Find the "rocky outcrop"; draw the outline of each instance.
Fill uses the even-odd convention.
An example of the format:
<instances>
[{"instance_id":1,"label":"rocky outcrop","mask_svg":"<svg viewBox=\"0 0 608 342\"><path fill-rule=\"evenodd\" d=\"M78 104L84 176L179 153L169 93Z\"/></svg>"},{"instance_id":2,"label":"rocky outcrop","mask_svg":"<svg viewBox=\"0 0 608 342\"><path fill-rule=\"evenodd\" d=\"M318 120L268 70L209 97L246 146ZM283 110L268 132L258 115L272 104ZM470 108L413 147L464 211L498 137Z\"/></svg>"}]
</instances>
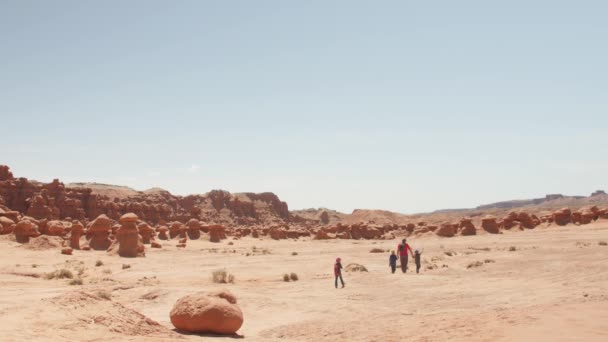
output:
<instances>
[{"instance_id":1,"label":"rocky outcrop","mask_svg":"<svg viewBox=\"0 0 608 342\"><path fill-rule=\"evenodd\" d=\"M38 228L36 224L30 220L26 219L17 223L14 229L15 238L17 242L22 243L29 243L30 238L39 236Z\"/></svg>"},{"instance_id":2,"label":"rocky outcrop","mask_svg":"<svg viewBox=\"0 0 608 342\"><path fill-rule=\"evenodd\" d=\"M150 244L156 233L154 229L149 226L150 225L144 222L140 222L137 226L140 237L141 236L143 244Z\"/></svg>"},{"instance_id":3,"label":"rocky outcrop","mask_svg":"<svg viewBox=\"0 0 608 342\"><path fill-rule=\"evenodd\" d=\"M476 233L476 229L473 223L472 224L472 219L468 218L462 218L460 221L459 227L459 231L460 235L464 235L466 236L471 235L475 235Z\"/></svg>"},{"instance_id":4,"label":"rocky outcrop","mask_svg":"<svg viewBox=\"0 0 608 342\"><path fill-rule=\"evenodd\" d=\"M496 217L489 215L488 215L483 218L482 217L481 225L484 230L489 233L496 234L500 233L500 228L497 222Z\"/></svg>"},{"instance_id":5,"label":"rocky outcrop","mask_svg":"<svg viewBox=\"0 0 608 342\"><path fill-rule=\"evenodd\" d=\"M566 225L571 222L571 210L568 208L563 208L559 210L558 210L553 213L553 221L558 225L562 226Z\"/></svg>"},{"instance_id":6,"label":"rocky outcrop","mask_svg":"<svg viewBox=\"0 0 608 342\"><path fill-rule=\"evenodd\" d=\"M181 298L176 302L170 313L170 319L175 328L179 330L194 333L210 333L224 335L234 335L239 330L243 323L243 314L237 303L236 297L227 290L208 293L204 292L195 293Z\"/></svg>"},{"instance_id":7,"label":"rocky outcrop","mask_svg":"<svg viewBox=\"0 0 608 342\"><path fill-rule=\"evenodd\" d=\"M79 221L75 220L72 224L70 235L70 247L73 249L79 250L80 248L80 241L81 237L84 233L84 227Z\"/></svg>"},{"instance_id":8,"label":"rocky outcrop","mask_svg":"<svg viewBox=\"0 0 608 342\"><path fill-rule=\"evenodd\" d=\"M98 216L95 220L91 222L89 227L87 231L88 244L92 250L107 250L110 246L112 242L109 237L112 226L112 220L103 214Z\"/></svg>"},{"instance_id":9,"label":"rocky outcrop","mask_svg":"<svg viewBox=\"0 0 608 342\"><path fill-rule=\"evenodd\" d=\"M0 235L3 235L12 233L15 227L15 222L7 217L1 216L0 217Z\"/></svg>"},{"instance_id":10,"label":"rocky outcrop","mask_svg":"<svg viewBox=\"0 0 608 342\"><path fill-rule=\"evenodd\" d=\"M132 257L145 256L144 246L138 232L137 225L138 217L132 213L127 213L121 217L119 221L121 226L116 232L116 238L119 244L118 253L121 257Z\"/></svg>"},{"instance_id":11,"label":"rocky outcrop","mask_svg":"<svg viewBox=\"0 0 608 342\"><path fill-rule=\"evenodd\" d=\"M435 232L436 235L442 237L453 237L456 233L455 225L449 222L443 222Z\"/></svg>"},{"instance_id":12,"label":"rocky outcrop","mask_svg":"<svg viewBox=\"0 0 608 342\"><path fill-rule=\"evenodd\" d=\"M219 242L224 239L226 239L225 227L221 225L212 225L208 227L209 234L209 238L210 242Z\"/></svg>"},{"instance_id":13,"label":"rocky outcrop","mask_svg":"<svg viewBox=\"0 0 608 342\"><path fill-rule=\"evenodd\" d=\"M196 240L200 238L201 232L201 225L198 219L191 219L186 224L187 228L187 232L188 238L192 240Z\"/></svg>"}]
</instances>

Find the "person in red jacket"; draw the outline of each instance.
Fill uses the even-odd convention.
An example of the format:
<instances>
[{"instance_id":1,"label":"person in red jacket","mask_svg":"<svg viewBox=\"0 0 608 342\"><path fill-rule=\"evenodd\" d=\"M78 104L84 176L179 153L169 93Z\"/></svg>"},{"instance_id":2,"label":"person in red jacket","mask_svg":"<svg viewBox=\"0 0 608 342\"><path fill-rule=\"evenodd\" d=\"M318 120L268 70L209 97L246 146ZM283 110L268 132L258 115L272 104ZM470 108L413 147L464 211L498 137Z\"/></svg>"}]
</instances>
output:
<instances>
[{"instance_id":1,"label":"person in red jacket","mask_svg":"<svg viewBox=\"0 0 608 342\"><path fill-rule=\"evenodd\" d=\"M341 260L342 259L338 257L336 260L336 262L334 265L335 285L336 288L338 288L338 279L339 279L342 285L342 288L346 287L345 286L345 284L343 280L341 271L342 269Z\"/></svg>"},{"instance_id":2,"label":"person in red jacket","mask_svg":"<svg viewBox=\"0 0 608 342\"><path fill-rule=\"evenodd\" d=\"M401 263L401 268L403 273L407 273L408 257L408 251L411 256L414 257L411 247L407 244L406 239L403 239L401 243L399 244L397 248L399 256Z\"/></svg>"}]
</instances>

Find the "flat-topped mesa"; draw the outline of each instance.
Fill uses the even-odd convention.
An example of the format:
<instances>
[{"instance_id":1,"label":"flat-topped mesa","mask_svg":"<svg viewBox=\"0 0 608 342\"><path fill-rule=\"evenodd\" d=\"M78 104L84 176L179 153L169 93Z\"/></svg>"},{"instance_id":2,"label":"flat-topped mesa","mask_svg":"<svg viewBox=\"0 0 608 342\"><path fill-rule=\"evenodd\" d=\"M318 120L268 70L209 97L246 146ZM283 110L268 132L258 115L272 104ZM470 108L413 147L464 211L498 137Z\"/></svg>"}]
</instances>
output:
<instances>
[{"instance_id":1,"label":"flat-topped mesa","mask_svg":"<svg viewBox=\"0 0 608 342\"><path fill-rule=\"evenodd\" d=\"M140 235L144 244L150 244L156 234L155 230L149 226L146 222L142 222L137 225L137 227Z\"/></svg>"},{"instance_id":2,"label":"flat-topped mesa","mask_svg":"<svg viewBox=\"0 0 608 342\"><path fill-rule=\"evenodd\" d=\"M18 243L28 243L31 237L36 237L40 235L38 231L38 227L35 223L27 219L19 221L16 225L14 229L15 238Z\"/></svg>"},{"instance_id":3,"label":"flat-topped mesa","mask_svg":"<svg viewBox=\"0 0 608 342\"><path fill-rule=\"evenodd\" d=\"M137 226L138 216L132 213L126 213L119 220L121 227L116 232L116 238L119 244L118 253L121 257L132 257L145 256L143 243L139 234Z\"/></svg>"},{"instance_id":4,"label":"flat-topped mesa","mask_svg":"<svg viewBox=\"0 0 608 342\"><path fill-rule=\"evenodd\" d=\"M191 219L186 224L187 228L187 232L188 238L192 240L196 240L200 238L201 234L201 226L200 222L196 219Z\"/></svg>"},{"instance_id":5,"label":"flat-topped mesa","mask_svg":"<svg viewBox=\"0 0 608 342\"><path fill-rule=\"evenodd\" d=\"M109 237L112 226L112 220L104 214L100 214L96 219L91 222L87 232L88 243L92 250L107 250L110 246L112 242Z\"/></svg>"}]
</instances>

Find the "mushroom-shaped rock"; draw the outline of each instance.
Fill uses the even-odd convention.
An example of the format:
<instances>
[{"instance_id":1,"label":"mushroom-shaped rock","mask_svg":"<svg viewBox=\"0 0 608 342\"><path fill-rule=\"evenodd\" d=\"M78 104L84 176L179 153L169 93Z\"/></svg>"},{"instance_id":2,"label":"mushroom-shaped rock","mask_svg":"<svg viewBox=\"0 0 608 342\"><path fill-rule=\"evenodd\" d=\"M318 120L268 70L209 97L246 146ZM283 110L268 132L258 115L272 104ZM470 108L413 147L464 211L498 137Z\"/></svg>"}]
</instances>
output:
<instances>
[{"instance_id":1,"label":"mushroom-shaped rock","mask_svg":"<svg viewBox=\"0 0 608 342\"><path fill-rule=\"evenodd\" d=\"M144 256L144 247L138 232L137 225L137 216L132 213L127 213L121 217L119 221L121 226L116 233L116 237L119 245L118 254L122 257L131 257Z\"/></svg>"},{"instance_id":2,"label":"mushroom-shaped rock","mask_svg":"<svg viewBox=\"0 0 608 342\"><path fill-rule=\"evenodd\" d=\"M22 220L15 225L14 232L17 242L22 243L28 243L30 238L31 237L35 237L39 235L37 225L29 220Z\"/></svg>"},{"instance_id":3,"label":"mushroom-shaped rock","mask_svg":"<svg viewBox=\"0 0 608 342\"><path fill-rule=\"evenodd\" d=\"M74 222L73 220L70 238L70 248L75 249L79 250L80 248L80 239L82 235L84 232L84 227L79 221L75 220Z\"/></svg>"},{"instance_id":4,"label":"mushroom-shaped rock","mask_svg":"<svg viewBox=\"0 0 608 342\"><path fill-rule=\"evenodd\" d=\"M191 219L186 223L187 229L187 234L190 240L196 240L200 238L201 232L201 226L200 222L196 219Z\"/></svg>"},{"instance_id":5,"label":"mushroom-shaped rock","mask_svg":"<svg viewBox=\"0 0 608 342\"><path fill-rule=\"evenodd\" d=\"M470 235L475 235L476 233L476 229L472 222L472 219L468 218L462 218L460 221L460 234L465 236Z\"/></svg>"},{"instance_id":6,"label":"mushroom-shaped rock","mask_svg":"<svg viewBox=\"0 0 608 342\"><path fill-rule=\"evenodd\" d=\"M158 238L161 240L168 240L169 238L168 234L169 228L165 226L160 226L158 229Z\"/></svg>"},{"instance_id":7,"label":"mushroom-shaped rock","mask_svg":"<svg viewBox=\"0 0 608 342\"><path fill-rule=\"evenodd\" d=\"M139 224L138 224L137 228L144 244L149 244L151 243L151 239L153 238L155 234L155 230L148 225L147 223L143 222Z\"/></svg>"},{"instance_id":8,"label":"mushroom-shaped rock","mask_svg":"<svg viewBox=\"0 0 608 342\"><path fill-rule=\"evenodd\" d=\"M243 315L238 305L235 296L227 290L209 293L203 292L199 292L180 298L175 304L170 313L170 318L173 325L179 330L196 333L209 333L227 335L234 335L243 324Z\"/></svg>"},{"instance_id":9,"label":"mushroom-shaped rock","mask_svg":"<svg viewBox=\"0 0 608 342\"><path fill-rule=\"evenodd\" d=\"M225 228L224 226L220 225L211 225L208 227L209 231L210 242L220 242L222 239L226 239Z\"/></svg>"},{"instance_id":10,"label":"mushroom-shaped rock","mask_svg":"<svg viewBox=\"0 0 608 342\"><path fill-rule=\"evenodd\" d=\"M107 250L111 244L111 240L109 239L110 231L112 228L112 220L103 214L97 217L94 221L92 221L87 233L90 237L89 246L94 250Z\"/></svg>"},{"instance_id":11,"label":"mushroom-shaped rock","mask_svg":"<svg viewBox=\"0 0 608 342\"><path fill-rule=\"evenodd\" d=\"M490 215L486 215L482 220L481 224L483 229L488 232L494 234L498 234L499 232L499 226L497 222L495 217Z\"/></svg>"},{"instance_id":12,"label":"mushroom-shaped rock","mask_svg":"<svg viewBox=\"0 0 608 342\"><path fill-rule=\"evenodd\" d=\"M7 234L9 234L13 232L15 222L9 218L8 217L0 216L0 235Z\"/></svg>"},{"instance_id":13,"label":"mushroom-shaped rock","mask_svg":"<svg viewBox=\"0 0 608 342\"><path fill-rule=\"evenodd\" d=\"M179 236L180 239L186 237L186 229L184 225L180 222L174 222L170 224L169 237L172 239Z\"/></svg>"}]
</instances>

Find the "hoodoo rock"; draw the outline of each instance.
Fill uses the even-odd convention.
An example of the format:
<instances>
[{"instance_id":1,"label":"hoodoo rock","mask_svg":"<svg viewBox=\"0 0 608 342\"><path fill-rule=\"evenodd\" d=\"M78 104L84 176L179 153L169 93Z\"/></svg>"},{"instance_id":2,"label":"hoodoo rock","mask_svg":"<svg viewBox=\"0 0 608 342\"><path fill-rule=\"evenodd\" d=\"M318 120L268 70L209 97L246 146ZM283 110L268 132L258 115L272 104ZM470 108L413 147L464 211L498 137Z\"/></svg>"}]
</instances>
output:
<instances>
[{"instance_id":1,"label":"hoodoo rock","mask_svg":"<svg viewBox=\"0 0 608 342\"><path fill-rule=\"evenodd\" d=\"M448 222L443 222L435 232L435 234L441 237L452 237L456 234L453 224Z\"/></svg>"},{"instance_id":2,"label":"hoodoo rock","mask_svg":"<svg viewBox=\"0 0 608 342\"><path fill-rule=\"evenodd\" d=\"M55 220L51 220L53 221L49 221L46 225L46 235L53 236L62 236L66 234L66 230L68 229L68 224L65 223L61 221Z\"/></svg>"},{"instance_id":3,"label":"hoodoo rock","mask_svg":"<svg viewBox=\"0 0 608 342\"><path fill-rule=\"evenodd\" d=\"M468 218L462 218L460 221L460 234L463 235L475 235L476 233L476 229L472 222L472 219Z\"/></svg>"},{"instance_id":4,"label":"hoodoo rock","mask_svg":"<svg viewBox=\"0 0 608 342\"><path fill-rule=\"evenodd\" d=\"M210 242L219 242L223 239L226 239L225 228L224 226L220 225L212 225L208 227L209 231L209 234Z\"/></svg>"},{"instance_id":5,"label":"hoodoo rock","mask_svg":"<svg viewBox=\"0 0 608 342\"><path fill-rule=\"evenodd\" d=\"M118 253L121 257L132 257L145 256L143 243L137 229L137 223L138 217L132 213L127 213L122 216L119 221L121 226L116 233L116 238L119 244Z\"/></svg>"},{"instance_id":6,"label":"hoodoo rock","mask_svg":"<svg viewBox=\"0 0 608 342\"><path fill-rule=\"evenodd\" d=\"M155 230L148 225L147 223L143 222L137 225L137 227L140 235L144 244L150 244L155 234Z\"/></svg>"},{"instance_id":7,"label":"hoodoo rock","mask_svg":"<svg viewBox=\"0 0 608 342\"><path fill-rule=\"evenodd\" d=\"M499 226L497 222L495 217L490 215L486 215L482 220L481 224L483 229L489 233L496 234L500 233L499 232Z\"/></svg>"},{"instance_id":8,"label":"hoodoo rock","mask_svg":"<svg viewBox=\"0 0 608 342\"><path fill-rule=\"evenodd\" d=\"M169 231L169 235L170 239L175 239L173 238L179 237L180 239L185 238L186 238L186 227L180 222L175 221L171 223Z\"/></svg>"},{"instance_id":9,"label":"hoodoo rock","mask_svg":"<svg viewBox=\"0 0 608 342\"><path fill-rule=\"evenodd\" d=\"M79 250L80 248L80 239L84 232L84 227L79 221L75 220L72 223L71 233L70 238L70 247L73 249Z\"/></svg>"},{"instance_id":10,"label":"hoodoo rock","mask_svg":"<svg viewBox=\"0 0 608 342\"><path fill-rule=\"evenodd\" d=\"M195 333L209 333L225 335L234 335L243 324L243 314L237 303L235 296L226 290L209 293L201 292L193 294L180 298L175 304L170 313L170 318L173 325L179 330Z\"/></svg>"},{"instance_id":11,"label":"hoodoo rock","mask_svg":"<svg viewBox=\"0 0 608 342\"><path fill-rule=\"evenodd\" d=\"M93 250L107 250L110 246L112 242L109 237L112 226L112 220L107 217L106 215L102 214L97 217L90 225L87 231L87 236L90 236L89 245Z\"/></svg>"},{"instance_id":12,"label":"hoodoo rock","mask_svg":"<svg viewBox=\"0 0 608 342\"><path fill-rule=\"evenodd\" d=\"M571 210L568 208L563 208L559 210L558 210L553 213L553 221L558 225L562 226L566 225L571 222Z\"/></svg>"},{"instance_id":13,"label":"hoodoo rock","mask_svg":"<svg viewBox=\"0 0 608 342\"><path fill-rule=\"evenodd\" d=\"M158 238L161 240L168 240L169 238L168 234L169 228L165 226L160 226L158 229Z\"/></svg>"},{"instance_id":14,"label":"hoodoo rock","mask_svg":"<svg viewBox=\"0 0 608 342\"><path fill-rule=\"evenodd\" d=\"M31 221L26 219L21 221L17 223L14 229L14 233L16 238L16 241L20 243L28 243L31 237L35 237L39 235L38 228L36 224Z\"/></svg>"},{"instance_id":15,"label":"hoodoo rock","mask_svg":"<svg viewBox=\"0 0 608 342\"><path fill-rule=\"evenodd\" d=\"M196 219L191 219L186 223L187 229L187 234L190 240L196 240L200 238L201 232L201 227L200 222Z\"/></svg>"}]
</instances>

